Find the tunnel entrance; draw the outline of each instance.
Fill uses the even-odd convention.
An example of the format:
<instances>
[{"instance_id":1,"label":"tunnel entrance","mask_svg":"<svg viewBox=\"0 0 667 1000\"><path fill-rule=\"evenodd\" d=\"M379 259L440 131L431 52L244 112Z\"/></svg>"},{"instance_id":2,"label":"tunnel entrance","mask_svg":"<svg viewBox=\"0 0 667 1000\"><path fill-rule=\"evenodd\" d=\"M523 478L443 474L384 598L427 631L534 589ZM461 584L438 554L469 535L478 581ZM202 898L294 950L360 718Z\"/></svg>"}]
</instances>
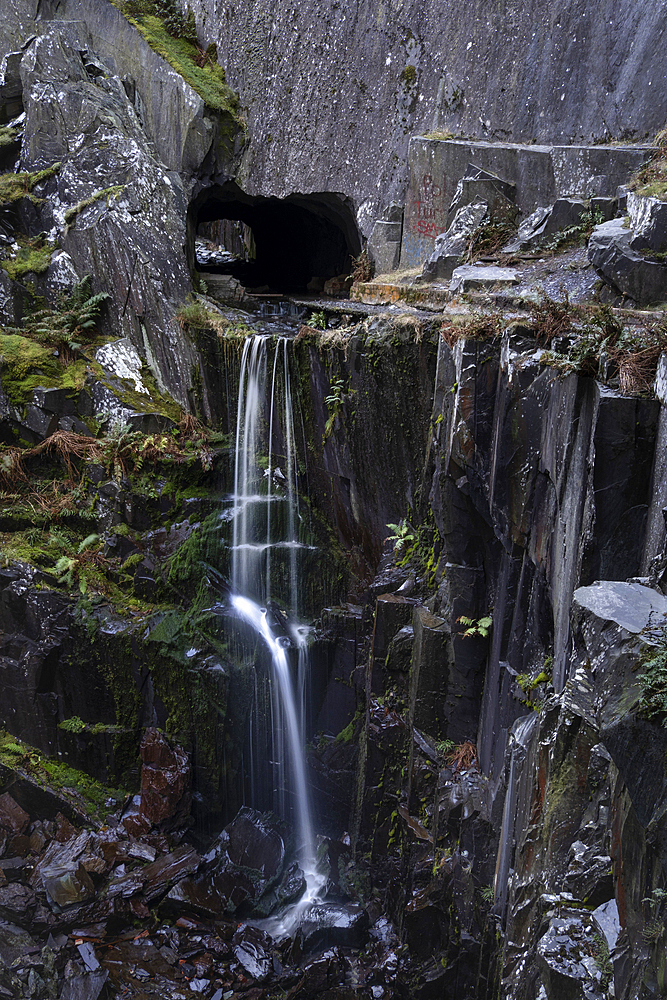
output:
<instances>
[{"instance_id":1,"label":"tunnel entrance","mask_svg":"<svg viewBox=\"0 0 667 1000\"><path fill-rule=\"evenodd\" d=\"M360 253L361 243L351 202L343 195L328 192L304 195L291 195L285 199L248 196L235 183L208 189L201 193L190 207L192 235L224 247L230 256L216 254L197 263L198 270L232 274L248 289L279 293L319 292L327 279L350 272L352 259Z\"/></svg>"}]
</instances>

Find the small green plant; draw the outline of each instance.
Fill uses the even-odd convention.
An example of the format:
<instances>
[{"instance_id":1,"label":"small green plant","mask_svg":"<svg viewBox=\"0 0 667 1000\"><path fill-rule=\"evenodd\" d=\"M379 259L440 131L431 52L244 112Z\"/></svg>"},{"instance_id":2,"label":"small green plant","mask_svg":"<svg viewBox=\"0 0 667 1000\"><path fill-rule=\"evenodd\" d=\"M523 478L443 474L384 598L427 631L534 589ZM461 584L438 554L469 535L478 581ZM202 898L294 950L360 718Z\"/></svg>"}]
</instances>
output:
<instances>
[{"instance_id":1,"label":"small green plant","mask_svg":"<svg viewBox=\"0 0 667 1000\"><path fill-rule=\"evenodd\" d=\"M488 615L476 620L465 616L460 616L456 621L466 626L462 634L464 637L473 637L477 636L483 638L487 638L493 622L492 615Z\"/></svg>"},{"instance_id":2,"label":"small green plant","mask_svg":"<svg viewBox=\"0 0 667 1000\"><path fill-rule=\"evenodd\" d=\"M99 542L99 534L90 534L80 544L75 555L63 555L57 561L54 568L58 583L64 583L70 588L74 588L77 584L81 594L86 594L88 589L88 575L85 568L94 565L99 568L102 557L101 552L86 551Z\"/></svg>"},{"instance_id":3,"label":"small green plant","mask_svg":"<svg viewBox=\"0 0 667 1000\"><path fill-rule=\"evenodd\" d=\"M664 919L665 904L667 901L667 890L660 888L654 888L650 896L643 898L642 902L648 905L648 913L642 933L644 940L648 943L655 943L662 937L665 928Z\"/></svg>"},{"instance_id":4,"label":"small green plant","mask_svg":"<svg viewBox=\"0 0 667 1000\"><path fill-rule=\"evenodd\" d=\"M415 535L414 530L405 517L398 524L388 523L387 526L394 533L386 537L388 541L393 542L395 556L399 553L403 546L412 544L415 540Z\"/></svg>"},{"instance_id":5,"label":"small green plant","mask_svg":"<svg viewBox=\"0 0 667 1000\"><path fill-rule=\"evenodd\" d=\"M547 241L542 244L543 249L555 252L569 246L582 245L587 241L595 227L605 220L600 210L588 208L580 214L580 222L557 232Z\"/></svg>"},{"instance_id":6,"label":"small green plant","mask_svg":"<svg viewBox=\"0 0 667 1000\"><path fill-rule=\"evenodd\" d=\"M23 329L9 328L7 332L25 336L42 344L52 345L58 349L61 359L65 362L73 360L74 352L82 346L82 341L89 339L96 326L102 304L110 296L104 291L91 296L91 276L85 276L73 289L69 295L61 293L54 306L38 310L29 315Z\"/></svg>"},{"instance_id":7,"label":"small green plant","mask_svg":"<svg viewBox=\"0 0 667 1000\"><path fill-rule=\"evenodd\" d=\"M641 671L638 676L640 690L639 711L644 718L667 727L667 623L663 622L656 625L650 621L643 634L651 644L642 655L640 661Z\"/></svg>"},{"instance_id":8,"label":"small green plant","mask_svg":"<svg viewBox=\"0 0 667 1000\"><path fill-rule=\"evenodd\" d=\"M315 329L319 329L323 330L326 329L326 316L323 310L318 311L314 311L309 317L305 325Z\"/></svg>"},{"instance_id":9,"label":"small green plant","mask_svg":"<svg viewBox=\"0 0 667 1000\"><path fill-rule=\"evenodd\" d=\"M64 731L77 734L83 732L87 726L80 717L75 716L68 719L62 720L57 727Z\"/></svg>"},{"instance_id":10,"label":"small green plant","mask_svg":"<svg viewBox=\"0 0 667 1000\"><path fill-rule=\"evenodd\" d=\"M493 904L495 897L495 892L493 884L489 884L481 888L480 894L484 902L488 904Z\"/></svg>"},{"instance_id":11,"label":"small green plant","mask_svg":"<svg viewBox=\"0 0 667 1000\"><path fill-rule=\"evenodd\" d=\"M336 419L342 411L345 392L345 384L343 379L338 379L331 384L331 393L325 397L324 401L329 411L329 416L325 426L323 438L323 445L331 434L333 430L334 424Z\"/></svg>"}]
</instances>

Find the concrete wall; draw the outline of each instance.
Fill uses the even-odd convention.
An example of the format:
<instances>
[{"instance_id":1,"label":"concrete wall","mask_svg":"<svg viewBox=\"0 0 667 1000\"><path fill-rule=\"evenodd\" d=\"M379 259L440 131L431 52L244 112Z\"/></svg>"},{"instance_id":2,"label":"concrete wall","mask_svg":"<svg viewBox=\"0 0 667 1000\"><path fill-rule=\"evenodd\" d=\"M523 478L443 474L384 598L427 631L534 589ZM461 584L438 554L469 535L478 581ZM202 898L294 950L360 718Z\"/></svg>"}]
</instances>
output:
<instances>
[{"instance_id":1,"label":"concrete wall","mask_svg":"<svg viewBox=\"0 0 667 1000\"><path fill-rule=\"evenodd\" d=\"M446 128L458 136L545 144L588 143L611 139L644 140L667 121L667 0L471 0L312 0L188 0L196 14L203 41L215 41L230 84L239 91L246 109L251 138L239 181L250 193L283 196L293 192L337 191L353 197L362 229L367 236L382 209L393 200L404 201L407 178L407 144L411 135Z\"/></svg>"}]
</instances>

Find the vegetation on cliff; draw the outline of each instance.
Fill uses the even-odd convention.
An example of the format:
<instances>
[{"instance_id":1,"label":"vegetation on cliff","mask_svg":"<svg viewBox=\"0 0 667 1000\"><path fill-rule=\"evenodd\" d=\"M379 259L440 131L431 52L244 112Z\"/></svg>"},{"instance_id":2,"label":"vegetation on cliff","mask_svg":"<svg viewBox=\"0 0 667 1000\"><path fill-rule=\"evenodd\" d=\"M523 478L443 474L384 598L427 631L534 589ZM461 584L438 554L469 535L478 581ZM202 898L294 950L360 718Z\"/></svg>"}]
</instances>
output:
<instances>
[{"instance_id":1,"label":"vegetation on cliff","mask_svg":"<svg viewBox=\"0 0 667 1000\"><path fill-rule=\"evenodd\" d=\"M219 112L227 112L238 121L238 95L226 82L224 68L218 64L215 44L204 50L198 42L193 14L183 15L174 0L118 0L117 4L126 18L136 27L154 51L167 61L202 98L208 107Z\"/></svg>"}]
</instances>

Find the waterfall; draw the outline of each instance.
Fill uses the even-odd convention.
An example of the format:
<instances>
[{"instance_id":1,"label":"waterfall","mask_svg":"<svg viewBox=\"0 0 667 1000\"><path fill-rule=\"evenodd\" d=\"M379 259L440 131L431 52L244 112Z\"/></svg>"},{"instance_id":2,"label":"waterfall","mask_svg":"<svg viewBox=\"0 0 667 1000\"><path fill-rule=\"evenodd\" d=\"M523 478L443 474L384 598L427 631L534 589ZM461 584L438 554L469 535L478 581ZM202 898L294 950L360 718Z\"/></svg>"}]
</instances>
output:
<instances>
[{"instance_id":1,"label":"waterfall","mask_svg":"<svg viewBox=\"0 0 667 1000\"><path fill-rule=\"evenodd\" d=\"M278 338L271 364L269 360L270 337L258 335L247 338L242 355L237 416L233 505L232 590L231 604L238 616L250 625L267 646L271 657L271 707L274 810L287 819L292 802L301 864L307 879L307 891L297 910L316 899L323 881L316 871L315 848L304 756L306 696L309 661L306 629L298 621L298 550L306 547L298 539L299 518L297 468L288 345L287 337ZM269 619L275 570L285 592L276 594L289 609L288 619L275 615L276 622ZM275 443L281 439L284 445L282 460L284 469L276 464L279 454ZM294 648L297 654L295 685L289 653ZM299 919L295 911L290 918L292 926ZM253 797L254 780L251 774L250 789ZM267 458L266 469L262 470L264 454ZM250 732L252 745L253 724L251 715ZM281 928L288 928L283 914ZM253 763L253 745L249 757Z\"/></svg>"}]
</instances>

